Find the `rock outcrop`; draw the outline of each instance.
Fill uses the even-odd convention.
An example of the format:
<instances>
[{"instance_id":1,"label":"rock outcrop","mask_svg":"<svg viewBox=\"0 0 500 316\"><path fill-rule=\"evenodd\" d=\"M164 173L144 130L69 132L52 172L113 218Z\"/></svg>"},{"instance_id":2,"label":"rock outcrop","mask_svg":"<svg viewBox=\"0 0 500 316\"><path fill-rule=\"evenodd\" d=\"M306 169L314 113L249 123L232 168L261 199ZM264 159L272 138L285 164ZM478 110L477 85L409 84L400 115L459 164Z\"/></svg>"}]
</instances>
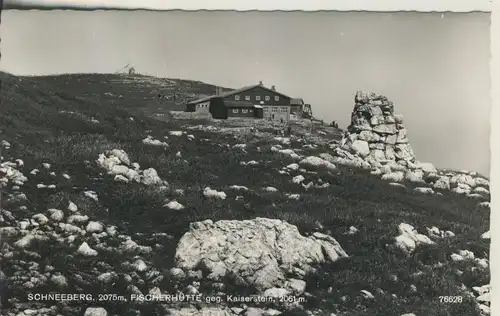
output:
<instances>
[{"instance_id":1,"label":"rock outcrop","mask_svg":"<svg viewBox=\"0 0 500 316\"><path fill-rule=\"evenodd\" d=\"M191 223L190 230L180 239L176 252L176 266L186 271L200 270L204 271L207 278L213 280L219 280L226 276L232 277L240 284L254 287L263 292L268 289L278 287L286 287L289 275L298 280L311 270L312 265L328 261L333 262L347 255L333 237L319 233L315 233L309 237L302 236L298 231L297 227L280 220L261 218L256 218L252 220L222 220L214 223L210 220L199 222Z\"/></svg>"},{"instance_id":2,"label":"rock outcrop","mask_svg":"<svg viewBox=\"0 0 500 316\"><path fill-rule=\"evenodd\" d=\"M342 148L348 150L352 153L366 159L372 159L378 161L397 161L414 162L416 159L408 139L406 130L403 125L403 120L401 116L394 114L394 104L384 96L377 94L358 91L355 97L355 104L351 118L351 123L347 130L346 134L342 143Z\"/></svg>"}]
</instances>

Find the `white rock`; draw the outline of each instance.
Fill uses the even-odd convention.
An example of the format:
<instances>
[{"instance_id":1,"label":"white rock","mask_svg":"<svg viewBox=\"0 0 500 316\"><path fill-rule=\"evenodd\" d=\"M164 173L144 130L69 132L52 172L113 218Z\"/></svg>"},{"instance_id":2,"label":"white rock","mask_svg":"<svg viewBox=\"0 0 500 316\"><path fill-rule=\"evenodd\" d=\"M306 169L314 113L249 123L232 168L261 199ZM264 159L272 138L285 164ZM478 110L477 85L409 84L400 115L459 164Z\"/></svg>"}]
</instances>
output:
<instances>
[{"instance_id":1,"label":"white rock","mask_svg":"<svg viewBox=\"0 0 500 316\"><path fill-rule=\"evenodd\" d=\"M40 213L40 214L33 215L32 218L34 220L39 224L42 225L46 224L50 221L49 220L45 215Z\"/></svg>"},{"instance_id":2,"label":"white rock","mask_svg":"<svg viewBox=\"0 0 500 316\"><path fill-rule=\"evenodd\" d=\"M268 192L278 192L278 189L274 188L275 187L267 186L269 187L265 187L264 190Z\"/></svg>"},{"instance_id":3,"label":"white rock","mask_svg":"<svg viewBox=\"0 0 500 316\"><path fill-rule=\"evenodd\" d=\"M21 230L25 230L26 229L30 226L30 222L28 221L20 221L19 223L19 227Z\"/></svg>"},{"instance_id":4,"label":"white rock","mask_svg":"<svg viewBox=\"0 0 500 316\"><path fill-rule=\"evenodd\" d=\"M361 294L362 294L364 298L369 299L373 299L375 298L372 293L369 293L371 292L365 290L361 290Z\"/></svg>"},{"instance_id":5,"label":"white rock","mask_svg":"<svg viewBox=\"0 0 500 316\"><path fill-rule=\"evenodd\" d=\"M477 297L476 300L479 302L491 302L491 293L489 292L484 294L483 294Z\"/></svg>"},{"instance_id":6,"label":"white rock","mask_svg":"<svg viewBox=\"0 0 500 316\"><path fill-rule=\"evenodd\" d=\"M471 187L466 184L460 183L457 184L459 185L451 190L452 191L458 194L462 194L469 195L471 192Z\"/></svg>"},{"instance_id":7,"label":"white rock","mask_svg":"<svg viewBox=\"0 0 500 316\"><path fill-rule=\"evenodd\" d=\"M485 294L485 293L489 293L491 290L491 285L489 284L487 284L480 287L476 287L478 286L471 288L476 292L477 292L479 296Z\"/></svg>"},{"instance_id":8,"label":"white rock","mask_svg":"<svg viewBox=\"0 0 500 316\"><path fill-rule=\"evenodd\" d=\"M476 185L475 179L471 176L467 174L458 174L456 175L451 177L450 180L450 184L453 186L458 186L462 185L463 189L464 188L468 187L470 189L471 187L475 187Z\"/></svg>"},{"instance_id":9,"label":"white rock","mask_svg":"<svg viewBox=\"0 0 500 316\"><path fill-rule=\"evenodd\" d=\"M458 254L454 253L450 255L450 256L453 262L454 261L456 262L460 261L464 261L465 259L464 257Z\"/></svg>"},{"instance_id":10,"label":"white rock","mask_svg":"<svg viewBox=\"0 0 500 316\"><path fill-rule=\"evenodd\" d=\"M358 229L356 227L352 226L350 226L349 231L346 233L349 235L353 235L357 233L358 231Z\"/></svg>"},{"instance_id":11,"label":"white rock","mask_svg":"<svg viewBox=\"0 0 500 316\"><path fill-rule=\"evenodd\" d=\"M453 232L449 231L445 231L444 233L444 237L454 237L455 235Z\"/></svg>"},{"instance_id":12,"label":"white rock","mask_svg":"<svg viewBox=\"0 0 500 316\"><path fill-rule=\"evenodd\" d=\"M295 171L299 169L299 165L295 163L291 164L290 164L286 166L287 169Z\"/></svg>"},{"instance_id":13,"label":"white rock","mask_svg":"<svg viewBox=\"0 0 500 316\"><path fill-rule=\"evenodd\" d=\"M184 206L176 201L171 201L165 205L168 208L172 210L181 210L185 208Z\"/></svg>"},{"instance_id":14,"label":"white rock","mask_svg":"<svg viewBox=\"0 0 500 316\"><path fill-rule=\"evenodd\" d=\"M271 288L266 290L265 291L263 295L263 296L268 297L279 298L288 296L290 293L287 289L281 288Z\"/></svg>"},{"instance_id":15,"label":"white rock","mask_svg":"<svg viewBox=\"0 0 500 316\"><path fill-rule=\"evenodd\" d=\"M290 280L286 282L286 287L292 290L296 295L300 295L304 293L307 285L305 281L296 279L290 279Z\"/></svg>"},{"instance_id":16,"label":"white rock","mask_svg":"<svg viewBox=\"0 0 500 316\"><path fill-rule=\"evenodd\" d=\"M88 221L89 219L90 218L86 215L72 215L68 217L67 222L67 223L71 224L73 223L77 223L82 224Z\"/></svg>"},{"instance_id":17,"label":"white rock","mask_svg":"<svg viewBox=\"0 0 500 316\"><path fill-rule=\"evenodd\" d=\"M146 138L142 140L142 143L147 145L154 146L164 147L168 147L168 144L159 140L155 139L151 136L147 136Z\"/></svg>"},{"instance_id":18,"label":"white rock","mask_svg":"<svg viewBox=\"0 0 500 316\"><path fill-rule=\"evenodd\" d=\"M100 307L88 307L85 311L84 316L108 316L108 314L107 312L104 308Z\"/></svg>"},{"instance_id":19,"label":"white rock","mask_svg":"<svg viewBox=\"0 0 500 316\"><path fill-rule=\"evenodd\" d=\"M108 284L112 282L116 277L116 273L112 272L105 272L107 273L100 274L98 277L98 281Z\"/></svg>"},{"instance_id":20,"label":"white rock","mask_svg":"<svg viewBox=\"0 0 500 316\"><path fill-rule=\"evenodd\" d=\"M412 190L416 193L425 194L434 194L434 192L432 188L422 187L417 187Z\"/></svg>"},{"instance_id":21,"label":"white rock","mask_svg":"<svg viewBox=\"0 0 500 316\"><path fill-rule=\"evenodd\" d=\"M87 225L86 227L86 231L89 233L99 233L103 231L104 230L104 226L99 222L94 221L90 221Z\"/></svg>"},{"instance_id":22,"label":"white rock","mask_svg":"<svg viewBox=\"0 0 500 316\"><path fill-rule=\"evenodd\" d=\"M407 171L405 175L405 179L411 182L416 183L424 183L423 177L424 175L422 170L411 170Z\"/></svg>"},{"instance_id":23,"label":"white rock","mask_svg":"<svg viewBox=\"0 0 500 316\"><path fill-rule=\"evenodd\" d=\"M483 304L479 304L478 306L481 312L486 315L490 315L491 313L490 307L487 306Z\"/></svg>"},{"instance_id":24,"label":"white rock","mask_svg":"<svg viewBox=\"0 0 500 316\"><path fill-rule=\"evenodd\" d=\"M299 184L305 180L304 176L300 175L293 177L292 182L296 184Z\"/></svg>"},{"instance_id":25,"label":"white rock","mask_svg":"<svg viewBox=\"0 0 500 316\"><path fill-rule=\"evenodd\" d=\"M161 184L162 180L159 177L155 169L153 168L149 168L145 170L144 169L142 176L141 182L146 185L152 185Z\"/></svg>"},{"instance_id":26,"label":"white rock","mask_svg":"<svg viewBox=\"0 0 500 316\"><path fill-rule=\"evenodd\" d=\"M171 131L170 130L169 135L174 136L180 137L181 136L185 133L181 131Z\"/></svg>"},{"instance_id":27,"label":"white rock","mask_svg":"<svg viewBox=\"0 0 500 316\"><path fill-rule=\"evenodd\" d=\"M351 147L354 153L364 158L365 157L367 157L370 153L368 142L363 140L355 140L351 145Z\"/></svg>"},{"instance_id":28,"label":"white rock","mask_svg":"<svg viewBox=\"0 0 500 316\"><path fill-rule=\"evenodd\" d=\"M245 186L235 185L230 186L231 189L238 191L248 191L248 188Z\"/></svg>"},{"instance_id":29,"label":"white rock","mask_svg":"<svg viewBox=\"0 0 500 316\"><path fill-rule=\"evenodd\" d=\"M97 256L98 252L90 247L86 242L83 242L79 248L78 248L77 252L85 256Z\"/></svg>"},{"instance_id":30,"label":"white rock","mask_svg":"<svg viewBox=\"0 0 500 316\"><path fill-rule=\"evenodd\" d=\"M476 264L480 267L484 269L487 269L489 267L489 263L487 259L482 258L480 259L475 259Z\"/></svg>"},{"instance_id":31,"label":"white rock","mask_svg":"<svg viewBox=\"0 0 500 316\"><path fill-rule=\"evenodd\" d=\"M206 187L203 192L204 196L208 198L225 199L226 199L227 196L225 192L214 190L209 187Z\"/></svg>"},{"instance_id":32,"label":"white rock","mask_svg":"<svg viewBox=\"0 0 500 316\"><path fill-rule=\"evenodd\" d=\"M484 233L481 235L482 240L483 239L491 239L490 231L488 231Z\"/></svg>"},{"instance_id":33,"label":"white rock","mask_svg":"<svg viewBox=\"0 0 500 316\"><path fill-rule=\"evenodd\" d=\"M62 221L64 217L64 214L62 210L54 209L49 209L48 211L50 214L50 218L55 221Z\"/></svg>"},{"instance_id":34,"label":"white rock","mask_svg":"<svg viewBox=\"0 0 500 316\"><path fill-rule=\"evenodd\" d=\"M124 176L120 175L116 175L114 179L114 181L118 182L127 183L128 183L129 179Z\"/></svg>"},{"instance_id":35,"label":"white rock","mask_svg":"<svg viewBox=\"0 0 500 316\"><path fill-rule=\"evenodd\" d=\"M489 188L490 184L489 181L483 178L478 178L480 177L476 178L475 177L474 181L476 185L477 186L482 187Z\"/></svg>"},{"instance_id":36,"label":"white rock","mask_svg":"<svg viewBox=\"0 0 500 316\"><path fill-rule=\"evenodd\" d=\"M59 228L64 231L69 233L74 234L84 235L85 233L86 232L82 229L76 226L70 224L64 223L59 223Z\"/></svg>"},{"instance_id":37,"label":"white rock","mask_svg":"<svg viewBox=\"0 0 500 316\"><path fill-rule=\"evenodd\" d=\"M121 163L122 163L126 165L130 165L130 160L128 156L124 150L118 149L114 149L110 152L110 156L118 158L120 164Z\"/></svg>"},{"instance_id":38,"label":"white rock","mask_svg":"<svg viewBox=\"0 0 500 316\"><path fill-rule=\"evenodd\" d=\"M444 177L440 177L433 185L433 186L435 189L448 190L450 189L450 178L445 176Z\"/></svg>"},{"instance_id":39,"label":"white rock","mask_svg":"<svg viewBox=\"0 0 500 316\"><path fill-rule=\"evenodd\" d=\"M395 171L397 172L393 172L382 175L382 180L384 180L394 182L400 182L404 180L404 173L400 171Z\"/></svg>"},{"instance_id":40,"label":"white rock","mask_svg":"<svg viewBox=\"0 0 500 316\"><path fill-rule=\"evenodd\" d=\"M68 206L68 210L72 212L77 212L78 210L78 208L76 204L70 201Z\"/></svg>"},{"instance_id":41,"label":"white rock","mask_svg":"<svg viewBox=\"0 0 500 316\"><path fill-rule=\"evenodd\" d=\"M247 284L255 286L260 292L275 287L281 287L286 275L293 272L295 267L300 267L304 271L309 271L315 263L319 263L327 261L333 262L347 255L336 241L330 236L318 233L314 233L311 237L305 237L301 235L296 227L280 220L261 218L256 218L252 220L222 220L214 223L210 220L199 222L191 223L189 231L182 237L178 244L175 256L175 265L184 270L194 270L201 262L209 274L215 273L217 278L229 273L234 274ZM229 256L223 254L236 253L239 255Z\"/></svg>"},{"instance_id":42,"label":"white rock","mask_svg":"<svg viewBox=\"0 0 500 316\"><path fill-rule=\"evenodd\" d=\"M401 223L398 227L398 232L399 230L400 235L395 238L395 245L404 251L409 253L413 251L417 246L421 244L425 244L430 245L435 243L424 235L420 234L415 230L413 226L405 223Z\"/></svg>"},{"instance_id":43,"label":"white rock","mask_svg":"<svg viewBox=\"0 0 500 316\"><path fill-rule=\"evenodd\" d=\"M52 275L51 279L51 282L60 287L64 287L68 285L66 278L62 275Z\"/></svg>"},{"instance_id":44,"label":"white rock","mask_svg":"<svg viewBox=\"0 0 500 316\"><path fill-rule=\"evenodd\" d=\"M48 163L42 163L43 168L48 169L50 169L51 165Z\"/></svg>"},{"instance_id":45,"label":"white rock","mask_svg":"<svg viewBox=\"0 0 500 316\"><path fill-rule=\"evenodd\" d=\"M463 257L463 258L467 260L471 260L475 259L475 257L474 253L468 250L460 250L459 253L459 255Z\"/></svg>"},{"instance_id":46,"label":"white rock","mask_svg":"<svg viewBox=\"0 0 500 316\"><path fill-rule=\"evenodd\" d=\"M147 270L148 268L146 264L141 260L136 260L133 265L135 270L138 272L142 272Z\"/></svg>"},{"instance_id":47,"label":"white rock","mask_svg":"<svg viewBox=\"0 0 500 316\"><path fill-rule=\"evenodd\" d=\"M486 189L482 187L477 187L472 191L475 193L483 195L488 195L490 194L489 190Z\"/></svg>"},{"instance_id":48,"label":"white rock","mask_svg":"<svg viewBox=\"0 0 500 316\"><path fill-rule=\"evenodd\" d=\"M85 191L84 194L85 196L90 198L96 201L98 201L98 197L96 193L93 191Z\"/></svg>"},{"instance_id":49,"label":"white rock","mask_svg":"<svg viewBox=\"0 0 500 316\"><path fill-rule=\"evenodd\" d=\"M490 208L490 202L480 202L482 203L479 203L478 207L479 205L479 207Z\"/></svg>"},{"instance_id":50,"label":"white rock","mask_svg":"<svg viewBox=\"0 0 500 316\"><path fill-rule=\"evenodd\" d=\"M286 194L286 196L290 199L294 200L298 200L300 199L300 195L298 194Z\"/></svg>"},{"instance_id":51,"label":"white rock","mask_svg":"<svg viewBox=\"0 0 500 316\"><path fill-rule=\"evenodd\" d=\"M299 162L299 165L304 166L321 167L325 168L329 170L335 170L336 166L332 163L319 157L313 156L308 156Z\"/></svg>"},{"instance_id":52,"label":"white rock","mask_svg":"<svg viewBox=\"0 0 500 316\"><path fill-rule=\"evenodd\" d=\"M26 235L19 240L14 243L15 248L16 247L23 248L28 248L31 244L34 241L38 239L37 236L36 236L32 234L27 234L29 235Z\"/></svg>"}]
</instances>

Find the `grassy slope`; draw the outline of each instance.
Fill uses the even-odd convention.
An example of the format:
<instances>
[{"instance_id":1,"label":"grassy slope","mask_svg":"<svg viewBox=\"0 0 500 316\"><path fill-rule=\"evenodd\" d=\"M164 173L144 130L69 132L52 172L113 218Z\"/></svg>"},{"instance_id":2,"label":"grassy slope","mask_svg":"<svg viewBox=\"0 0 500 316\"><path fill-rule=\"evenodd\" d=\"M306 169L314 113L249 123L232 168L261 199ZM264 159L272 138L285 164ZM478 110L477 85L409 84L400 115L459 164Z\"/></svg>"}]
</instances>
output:
<instances>
[{"instance_id":1,"label":"grassy slope","mask_svg":"<svg viewBox=\"0 0 500 316\"><path fill-rule=\"evenodd\" d=\"M208 132L192 132L196 139L189 142L186 137L169 136L169 149L143 145L141 141L148 133L160 139L169 131L182 129L174 123L161 122L139 116L129 121L135 102L140 102L139 89L153 97L157 93L129 84L116 84L100 75L86 75L40 78L16 78L2 73L2 108L0 122L3 138L11 142L12 148L2 153L5 159L22 158L25 162L24 172L30 179L22 189L28 197L27 211L20 210L18 203L3 204L19 219L45 211L52 207L64 209L71 199L93 219L117 226L141 244L157 247L148 260L162 272L171 267L176 244L191 222L206 219L244 219L258 216L283 219L297 226L304 235L317 230L331 233L350 255L349 259L321 267L316 274L308 277L308 291L314 295L305 305L307 309L334 312L338 315L399 315L412 312L419 316L480 315L472 298L460 304L439 303L439 295L465 295L459 286L463 283L469 288L489 283L489 271L473 271L471 263L451 262L449 255L461 249L471 250L479 257L488 258L489 242L478 237L489 228L489 211L477 208L477 201L445 192L443 196L420 196L394 187L359 170L340 168L338 173L320 172L304 176L312 181L319 178L332 184L332 188L306 190L291 183L291 176L279 174L279 169L294 161L268 150L270 141L254 140L245 153L221 145L233 145L242 141L232 137ZM142 168L153 167L171 186L171 190L162 193L134 184L118 184L91 165L90 169L83 161L95 161L99 153L112 148L123 148ZM70 280L71 292L104 290L109 293L125 293L124 285L118 282L113 289L104 289L94 284L79 284L76 275L94 275L98 261L106 261L117 273L126 256L103 256L82 260L72 255L73 249L54 250L43 246L39 251L41 263L60 267ZM456 232L456 237L439 241L435 246L419 248L409 257L387 246L397 234L397 224L407 222L425 232L425 226ZM45 170L35 177L28 174L31 169L40 167L41 162L49 162L58 176L65 171L73 177L70 181L51 177ZM229 193L226 201L208 202L199 192L206 186ZM175 198L187 208L180 213L163 209L164 200ZM104 305L111 312L127 315L128 305L121 303ZM312 155L328 152L328 148L302 149L300 143L292 143L291 147ZM81 192L84 188L96 191L100 198L98 203L82 197ZM123 95L124 99L102 100L94 96L106 92ZM38 183L57 183L57 189L50 191L36 189ZM372 292L377 298L371 301L363 300L358 292L363 289ZM158 304L135 307L147 313L158 313ZM234 192L228 187L235 184L248 186L249 192ZM279 189L279 193L265 193L260 189L265 186L273 186ZM300 201L290 200L283 193L301 193ZM259 166L240 166L241 161L258 160ZM159 287L166 290L173 286L166 278ZM345 234L352 225L360 232L354 235ZM14 289L13 295L25 297L24 290ZM10 271L9 262L4 262L2 268L7 275ZM59 110L74 111L82 115L60 113ZM186 190L183 196L176 195L174 189ZM152 235L157 232L169 234L162 237ZM432 267L438 262L445 263L441 268ZM94 117L99 123L91 123L88 117ZM237 195L245 196L243 200L234 200ZM390 275L396 275L399 281L392 281ZM411 291L411 285L416 285L417 292ZM84 87L78 86L81 81L87 82ZM175 157L179 150L183 158ZM11 192L9 186L4 194Z\"/></svg>"},{"instance_id":2,"label":"grassy slope","mask_svg":"<svg viewBox=\"0 0 500 316\"><path fill-rule=\"evenodd\" d=\"M102 102L114 104L118 104L123 107L133 110L141 109L146 111L147 114L160 113L166 113L166 110L184 110L184 104L200 95L212 95L215 91L215 86L199 82L179 79L161 78L146 76L138 74L134 75L122 74L68 74L64 75L30 77L36 81L64 91L72 95L76 95L97 102ZM166 96L168 98L159 99L158 94ZM178 96L175 101L172 97L175 93Z\"/></svg>"}]
</instances>

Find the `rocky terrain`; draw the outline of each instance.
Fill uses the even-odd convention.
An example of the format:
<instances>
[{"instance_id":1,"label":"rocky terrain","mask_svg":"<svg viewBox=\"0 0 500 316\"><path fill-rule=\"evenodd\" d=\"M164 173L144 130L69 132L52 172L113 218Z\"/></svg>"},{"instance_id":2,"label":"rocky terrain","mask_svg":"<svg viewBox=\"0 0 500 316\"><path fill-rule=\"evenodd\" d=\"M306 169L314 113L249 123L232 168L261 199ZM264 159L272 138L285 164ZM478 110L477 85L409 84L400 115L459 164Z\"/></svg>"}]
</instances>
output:
<instances>
[{"instance_id":1,"label":"rocky terrain","mask_svg":"<svg viewBox=\"0 0 500 316\"><path fill-rule=\"evenodd\" d=\"M394 107L386 97L370 93L357 92L351 125L342 140L335 130L317 127L310 129L297 123L290 137L274 135L272 126L258 125L249 127L247 122L184 122L157 120L131 107L120 107L120 85L115 92L113 82L103 82L101 89L111 100L92 98L76 89L81 76L21 78L2 73L1 150L0 278L2 315L79 315L92 316L115 315L355 315L421 316L489 314L489 179L474 172L443 170L418 160L412 152L400 118L394 115ZM200 93L184 87L179 94Z\"/></svg>"}]
</instances>

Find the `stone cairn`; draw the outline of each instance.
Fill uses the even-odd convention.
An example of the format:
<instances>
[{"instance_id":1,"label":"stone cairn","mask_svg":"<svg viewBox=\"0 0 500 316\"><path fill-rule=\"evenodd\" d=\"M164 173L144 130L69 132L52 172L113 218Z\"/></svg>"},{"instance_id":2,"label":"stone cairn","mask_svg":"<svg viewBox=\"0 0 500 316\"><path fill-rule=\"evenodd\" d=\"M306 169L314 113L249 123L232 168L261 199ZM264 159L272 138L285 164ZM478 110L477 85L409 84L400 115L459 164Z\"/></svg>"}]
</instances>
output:
<instances>
[{"instance_id":1,"label":"stone cairn","mask_svg":"<svg viewBox=\"0 0 500 316\"><path fill-rule=\"evenodd\" d=\"M355 97L355 105L352 113L350 126L347 129L342 142L342 148L360 156L366 160L375 160L381 162L386 162L393 161L403 163L414 163L416 159L408 139L406 130L403 126L403 119L401 115L394 115L394 106L392 101L390 101L384 96L373 93L369 93L358 91Z\"/></svg>"}]
</instances>

